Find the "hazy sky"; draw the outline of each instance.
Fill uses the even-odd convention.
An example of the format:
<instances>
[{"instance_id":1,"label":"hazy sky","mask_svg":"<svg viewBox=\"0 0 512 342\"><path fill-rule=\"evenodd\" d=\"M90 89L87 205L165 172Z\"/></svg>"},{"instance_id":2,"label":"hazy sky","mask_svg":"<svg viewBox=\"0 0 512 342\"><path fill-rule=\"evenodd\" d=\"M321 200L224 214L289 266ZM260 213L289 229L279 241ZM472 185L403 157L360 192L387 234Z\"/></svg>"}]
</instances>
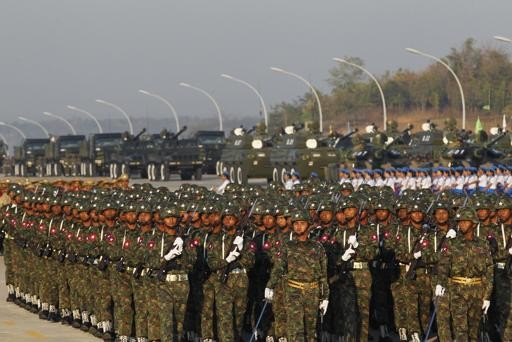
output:
<instances>
[{"instance_id":1,"label":"hazy sky","mask_svg":"<svg viewBox=\"0 0 512 342\"><path fill-rule=\"evenodd\" d=\"M321 89L327 90L328 69L334 66L333 56L359 56L368 68L378 74L401 67L416 69L425 67L430 61L404 52L405 47L414 47L442 57L454 46L459 47L467 37L474 37L479 43L499 46L490 38L496 34L512 36L512 2L484 0L355 0L351 1L271 0L248 1L238 0L122 0L117 1L97 0L78 1L68 0L1 0L0 5L0 118L12 122L19 114L43 121L42 111L58 112L73 120L74 114L65 108L68 103L86 109L104 119L112 110L93 101L99 97L120 105L133 117L147 115L162 117L169 115L166 108L156 100L138 94L137 90L141 88L161 94L173 102L180 116L195 115L216 116L214 108L205 96L177 85L183 81L205 88L214 95L226 115L258 115L259 109L258 100L250 90L238 84L220 77L220 73L228 73L252 83L262 92L268 107L281 101L288 101L304 93L307 89L299 81L269 70L269 66L279 66L304 76Z\"/></svg>"}]
</instances>

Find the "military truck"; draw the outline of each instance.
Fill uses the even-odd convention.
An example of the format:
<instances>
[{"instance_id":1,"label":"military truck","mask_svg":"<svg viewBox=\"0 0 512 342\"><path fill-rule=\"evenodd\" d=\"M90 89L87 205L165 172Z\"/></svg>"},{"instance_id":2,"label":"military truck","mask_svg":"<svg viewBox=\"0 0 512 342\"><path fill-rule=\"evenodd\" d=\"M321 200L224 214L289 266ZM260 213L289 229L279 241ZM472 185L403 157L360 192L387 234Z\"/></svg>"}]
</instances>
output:
<instances>
[{"instance_id":1,"label":"military truck","mask_svg":"<svg viewBox=\"0 0 512 342\"><path fill-rule=\"evenodd\" d=\"M45 145L44 166L44 174L47 176L80 176L80 171L81 157L80 152L81 146L86 143L86 137L83 135L64 135L62 136L51 136L49 144Z\"/></svg>"},{"instance_id":2,"label":"military truck","mask_svg":"<svg viewBox=\"0 0 512 342\"><path fill-rule=\"evenodd\" d=\"M98 176L108 176L112 177L112 171L114 163L112 163L112 154L118 149L122 142L122 133L98 133L96 134L92 134L86 142L81 145L80 152L81 159L80 168L80 172L82 176L89 176L93 177Z\"/></svg>"},{"instance_id":3,"label":"military truck","mask_svg":"<svg viewBox=\"0 0 512 342\"><path fill-rule=\"evenodd\" d=\"M12 175L21 177L32 176L44 176L44 159L46 146L50 143L50 139L24 139L22 146L14 146L13 166Z\"/></svg>"},{"instance_id":4,"label":"military truck","mask_svg":"<svg viewBox=\"0 0 512 342\"><path fill-rule=\"evenodd\" d=\"M195 180L201 180L206 158L204 147L197 144L196 138L184 139L178 139L187 129L185 125L181 130L175 133L171 133L165 129L159 134L154 134L151 140L151 145L146 144L147 154L147 159L146 163L147 171L147 176L149 180L168 180L171 174L179 174L182 180L190 180L193 176Z\"/></svg>"},{"instance_id":5,"label":"military truck","mask_svg":"<svg viewBox=\"0 0 512 342\"><path fill-rule=\"evenodd\" d=\"M197 146L204 148L205 156L205 162L203 166L203 172L206 174L221 174L221 169L219 168L222 151L226 143L225 140L225 133L222 131L197 131L193 137L196 141Z\"/></svg>"},{"instance_id":6,"label":"military truck","mask_svg":"<svg viewBox=\"0 0 512 342\"><path fill-rule=\"evenodd\" d=\"M303 131L304 125L294 125L285 127L277 139L274 147L271 151L270 157L270 161L272 169L272 180L278 182L283 181L284 174L288 172L292 173L297 171L303 177L308 177L312 172L316 172L321 179L330 180L336 180L338 176L338 171L340 159L339 151L335 146L335 138L314 133Z\"/></svg>"},{"instance_id":7,"label":"military truck","mask_svg":"<svg viewBox=\"0 0 512 342\"><path fill-rule=\"evenodd\" d=\"M254 134L256 127L246 130L243 126L233 130L227 140L221 155L220 162L218 167L219 173L228 172L232 181L241 184L246 184L250 178L265 178L271 182L271 165L269 159L273 142L273 137L269 137L260 132Z\"/></svg>"},{"instance_id":8,"label":"military truck","mask_svg":"<svg viewBox=\"0 0 512 342\"><path fill-rule=\"evenodd\" d=\"M111 152L111 159L109 162L110 178L117 178L122 175L134 175L139 174L141 178L147 178L146 160L147 148L153 148L151 140L152 136L150 135L142 136L146 131L145 127L138 134L134 136L127 132L123 132L121 136L121 144Z\"/></svg>"}]
</instances>

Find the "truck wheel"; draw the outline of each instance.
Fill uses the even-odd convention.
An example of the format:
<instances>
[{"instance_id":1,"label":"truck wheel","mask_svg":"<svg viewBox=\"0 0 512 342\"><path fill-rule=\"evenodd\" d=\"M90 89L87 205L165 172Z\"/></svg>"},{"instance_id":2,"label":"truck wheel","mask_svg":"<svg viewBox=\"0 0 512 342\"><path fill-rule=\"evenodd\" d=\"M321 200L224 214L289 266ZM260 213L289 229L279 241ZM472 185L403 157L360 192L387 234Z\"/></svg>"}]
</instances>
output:
<instances>
[{"instance_id":1,"label":"truck wheel","mask_svg":"<svg viewBox=\"0 0 512 342\"><path fill-rule=\"evenodd\" d=\"M285 175L287 171L286 168L282 168L284 169L281 169L280 178L280 182L284 184L284 175Z\"/></svg>"},{"instance_id":2,"label":"truck wheel","mask_svg":"<svg viewBox=\"0 0 512 342\"><path fill-rule=\"evenodd\" d=\"M121 166L121 175L129 175L129 166L127 164L123 163Z\"/></svg>"},{"instance_id":3,"label":"truck wheel","mask_svg":"<svg viewBox=\"0 0 512 342\"><path fill-rule=\"evenodd\" d=\"M274 182L278 182L279 180L280 175L278 169L276 168L274 168L272 174L272 179Z\"/></svg>"},{"instance_id":4,"label":"truck wheel","mask_svg":"<svg viewBox=\"0 0 512 342\"><path fill-rule=\"evenodd\" d=\"M222 172L222 163L219 161L217 161L216 164L216 172L217 176L220 176Z\"/></svg>"},{"instance_id":5,"label":"truck wheel","mask_svg":"<svg viewBox=\"0 0 512 342\"><path fill-rule=\"evenodd\" d=\"M242 168L239 166L237 169L237 175L236 182L239 184L243 184L243 175Z\"/></svg>"},{"instance_id":6,"label":"truck wheel","mask_svg":"<svg viewBox=\"0 0 512 342\"><path fill-rule=\"evenodd\" d=\"M119 177L119 164L117 163L113 163L112 166L112 178L115 179Z\"/></svg>"},{"instance_id":7,"label":"truck wheel","mask_svg":"<svg viewBox=\"0 0 512 342\"><path fill-rule=\"evenodd\" d=\"M235 171L235 167L232 166L229 171L230 179L232 182L236 181L235 176L236 176Z\"/></svg>"},{"instance_id":8,"label":"truck wheel","mask_svg":"<svg viewBox=\"0 0 512 342\"><path fill-rule=\"evenodd\" d=\"M159 165L159 179L162 181L168 181L169 179L169 171L166 163L163 163Z\"/></svg>"},{"instance_id":9,"label":"truck wheel","mask_svg":"<svg viewBox=\"0 0 512 342\"><path fill-rule=\"evenodd\" d=\"M151 170L152 165L151 164L147 164L146 168L147 178L149 181L153 180Z\"/></svg>"},{"instance_id":10,"label":"truck wheel","mask_svg":"<svg viewBox=\"0 0 512 342\"><path fill-rule=\"evenodd\" d=\"M57 176L61 176L63 173L59 164L60 163L55 163L53 164L54 168L54 175Z\"/></svg>"},{"instance_id":11,"label":"truck wheel","mask_svg":"<svg viewBox=\"0 0 512 342\"><path fill-rule=\"evenodd\" d=\"M26 175L26 168L24 164L22 163L21 165L20 163L19 174L21 177L25 177Z\"/></svg>"},{"instance_id":12,"label":"truck wheel","mask_svg":"<svg viewBox=\"0 0 512 342\"><path fill-rule=\"evenodd\" d=\"M194 179L200 181L202 178L202 168L198 168L197 170L196 168L194 175Z\"/></svg>"}]
</instances>

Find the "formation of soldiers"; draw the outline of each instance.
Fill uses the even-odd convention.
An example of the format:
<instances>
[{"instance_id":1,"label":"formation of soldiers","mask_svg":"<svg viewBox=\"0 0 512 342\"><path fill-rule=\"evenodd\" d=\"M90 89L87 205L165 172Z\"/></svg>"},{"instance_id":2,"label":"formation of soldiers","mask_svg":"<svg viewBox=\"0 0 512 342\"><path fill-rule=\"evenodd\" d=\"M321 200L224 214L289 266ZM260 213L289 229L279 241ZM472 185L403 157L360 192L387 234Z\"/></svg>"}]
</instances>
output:
<instances>
[{"instance_id":1,"label":"formation of soldiers","mask_svg":"<svg viewBox=\"0 0 512 342\"><path fill-rule=\"evenodd\" d=\"M365 341L373 339L370 332L378 331L381 339L388 339L395 331L401 341L416 341L437 334L440 341L475 341L483 334L498 336L505 341L512 340L510 256L512 252L512 200L505 195L476 191L471 195L450 190L434 191L429 189L403 190L399 195L389 186L374 187L361 183L356 192L350 181L338 185L306 180L288 192L282 185L271 184L268 188L228 184L222 196L197 185L184 185L176 192L146 184L128 187L75 184L6 184L0 188L11 200L0 211L8 300L34 313L42 319L71 326L108 341L234 341L245 340L284 341Z\"/></svg>"}]
</instances>

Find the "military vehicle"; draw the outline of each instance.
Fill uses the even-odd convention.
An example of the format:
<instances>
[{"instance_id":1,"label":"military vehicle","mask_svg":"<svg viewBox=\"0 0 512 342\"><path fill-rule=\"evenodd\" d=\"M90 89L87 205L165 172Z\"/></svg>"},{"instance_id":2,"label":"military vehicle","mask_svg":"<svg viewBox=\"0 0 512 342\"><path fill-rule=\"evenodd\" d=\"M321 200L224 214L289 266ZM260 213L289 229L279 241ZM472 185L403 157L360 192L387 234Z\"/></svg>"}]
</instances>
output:
<instances>
[{"instance_id":1,"label":"military vehicle","mask_svg":"<svg viewBox=\"0 0 512 342\"><path fill-rule=\"evenodd\" d=\"M110 174L112 178L117 178L122 175L133 175L138 174L143 178L147 178L146 167L146 154L147 152L146 145L151 144L150 140L151 136L142 136L146 131L145 127L138 134L134 136L127 132L123 132L121 138L121 143L110 155L111 159L109 163Z\"/></svg>"},{"instance_id":2,"label":"military vehicle","mask_svg":"<svg viewBox=\"0 0 512 342\"><path fill-rule=\"evenodd\" d=\"M324 136L314 133L305 131L303 125L286 126L282 131L280 136L276 140L275 145L270 154L270 161L272 169L272 179L275 181L283 181L284 174L288 172L292 173L297 172L304 177L308 177L312 172L316 172L320 178L328 180L336 180L338 176L338 172L340 161L340 154L343 150L342 146L348 147L349 141L341 136L337 137L333 136ZM349 135L355 134L352 131Z\"/></svg>"},{"instance_id":3,"label":"military vehicle","mask_svg":"<svg viewBox=\"0 0 512 342\"><path fill-rule=\"evenodd\" d=\"M46 146L50 143L50 139L25 139L22 145L14 147L13 166L12 173L16 176L26 177L27 176L44 176L44 161Z\"/></svg>"},{"instance_id":4,"label":"military vehicle","mask_svg":"<svg viewBox=\"0 0 512 342\"><path fill-rule=\"evenodd\" d=\"M222 131L197 131L193 137L196 141L197 146L204 148L205 156L205 162L203 166L203 172L206 174L221 174L221 169L219 168L222 151L225 145L225 133Z\"/></svg>"},{"instance_id":5,"label":"military vehicle","mask_svg":"<svg viewBox=\"0 0 512 342\"><path fill-rule=\"evenodd\" d=\"M65 135L61 136L51 136L49 144L45 145L44 166L44 174L47 176L80 176L80 171L81 157L80 152L81 146L87 142L85 135Z\"/></svg>"},{"instance_id":6,"label":"military vehicle","mask_svg":"<svg viewBox=\"0 0 512 342\"><path fill-rule=\"evenodd\" d=\"M4 141L0 139L0 168L4 169L3 168L4 166L4 162L7 158L8 152L8 146Z\"/></svg>"},{"instance_id":7,"label":"military vehicle","mask_svg":"<svg viewBox=\"0 0 512 342\"><path fill-rule=\"evenodd\" d=\"M112 154L118 149L122 142L122 133L98 133L90 136L87 142L81 145L80 151L81 161L80 168L82 176L108 176L112 177L112 171L114 163L112 161Z\"/></svg>"},{"instance_id":8,"label":"military vehicle","mask_svg":"<svg viewBox=\"0 0 512 342\"><path fill-rule=\"evenodd\" d=\"M232 181L241 184L246 184L249 178L265 178L270 181L271 175L270 171L271 166L269 157L273 143L273 137L268 137L262 132L255 133L256 127L246 130L242 126L233 130L227 140L224 148L222 151L220 162L218 168L220 173L227 171Z\"/></svg>"},{"instance_id":9,"label":"military vehicle","mask_svg":"<svg viewBox=\"0 0 512 342\"><path fill-rule=\"evenodd\" d=\"M354 136L352 140L354 147L347 157L347 162L349 167L358 168L380 168L388 165L398 167L408 165L407 154L407 144L410 140L410 132L413 126L409 126L394 138L388 137L385 133L376 131L375 127L371 125L366 128L366 135L360 136Z\"/></svg>"},{"instance_id":10,"label":"military vehicle","mask_svg":"<svg viewBox=\"0 0 512 342\"><path fill-rule=\"evenodd\" d=\"M506 155L504 151L501 151L495 148L496 144L508 136L507 132L503 131L489 140L487 133L484 130L477 132L472 136L469 134L460 135L456 141L448 141L447 145L441 156L447 166L478 166L488 162L495 163L502 162Z\"/></svg>"},{"instance_id":11,"label":"military vehicle","mask_svg":"<svg viewBox=\"0 0 512 342\"><path fill-rule=\"evenodd\" d=\"M203 167L205 164L205 152L204 147L197 144L196 138L184 139L178 139L187 129L185 125L181 130L176 133L171 133L164 129L160 134L154 134L145 147L147 151L147 158L146 162L147 172L147 176L149 180L168 180L171 174L179 174L182 180L190 180L193 176L196 181L202 179Z\"/></svg>"},{"instance_id":12,"label":"military vehicle","mask_svg":"<svg viewBox=\"0 0 512 342\"><path fill-rule=\"evenodd\" d=\"M422 130L411 135L411 141L408 148L405 153L407 158L410 162L410 166L415 167L429 167L438 166L442 153L445 148L445 141L443 132L436 127L436 125L429 121L427 121L421 125Z\"/></svg>"}]
</instances>

